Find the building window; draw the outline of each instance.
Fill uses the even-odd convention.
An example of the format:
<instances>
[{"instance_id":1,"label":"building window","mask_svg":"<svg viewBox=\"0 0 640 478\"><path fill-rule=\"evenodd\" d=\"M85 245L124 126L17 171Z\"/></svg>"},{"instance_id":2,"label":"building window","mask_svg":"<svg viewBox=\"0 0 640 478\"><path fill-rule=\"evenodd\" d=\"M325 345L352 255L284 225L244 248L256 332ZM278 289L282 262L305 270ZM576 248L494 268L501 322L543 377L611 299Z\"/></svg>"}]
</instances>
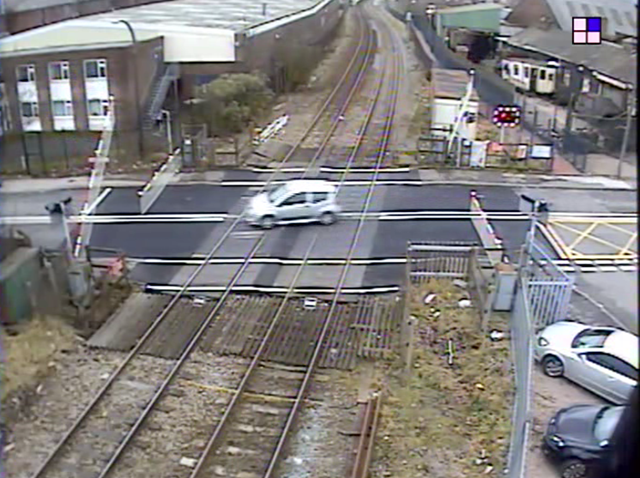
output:
<instances>
[{"instance_id":1,"label":"building window","mask_svg":"<svg viewBox=\"0 0 640 478\"><path fill-rule=\"evenodd\" d=\"M50 80L69 80L70 76L69 75L69 62L53 62L49 64L49 76Z\"/></svg>"},{"instance_id":2,"label":"building window","mask_svg":"<svg viewBox=\"0 0 640 478\"><path fill-rule=\"evenodd\" d=\"M563 77L563 82L565 86L570 86L570 73L567 69L566 71L565 69Z\"/></svg>"},{"instance_id":3,"label":"building window","mask_svg":"<svg viewBox=\"0 0 640 478\"><path fill-rule=\"evenodd\" d=\"M92 117L105 117L108 115L109 107L109 101L107 100L94 99L88 101L88 115Z\"/></svg>"},{"instance_id":4,"label":"building window","mask_svg":"<svg viewBox=\"0 0 640 478\"><path fill-rule=\"evenodd\" d=\"M554 75L553 73L549 73L548 78L548 80L552 82L554 79Z\"/></svg>"},{"instance_id":5,"label":"building window","mask_svg":"<svg viewBox=\"0 0 640 478\"><path fill-rule=\"evenodd\" d=\"M17 67L17 76L18 82L35 82L35 65L21 65Z\"/></svg>"},{"instance_id":6,"label":"building window","mask_svg":"<svg viewBox=\"0 0 640 478\"><path fill-rule=\"evenodd\" d=\"M73 117L73 107L71 101L52 101L52 113L54 117Z\"/></svg>"},{"instance_id":7,"label":"building window","mask_svg":"<svg viewBox=\"0 0 640 478\"><path fill-rule=\"evenodd\" d=\"M590 91L591 84L590 83L590 79L588 78L584 78L583 77L581 93L589 93Z\"/></svg>"},{"instance_id":8,"label":"building window","mask_svg":"<svg viewBox=\"0 0 640 478\"><path fill-rule=\"evenodd\" d=\"M524 72L524 76L525 78L529 78L529 67L524 66L526 67L523 68Z\"/></svg>"},{"instance_id":9,"label":"building window","mask_svg":"<svg viewBox=\"0 0 640 478\"><path fill-rule=\"evenodd\" d=\"M84 64L85 72L85 78L89 79L102 78L107 78L107 62L103 59L98 60L85 60Z\"/></svg>"},{"instance_id":10,"label":"building window","mask_svg":"<svg viewBox=\"0 0 640 478\"><path fill-rule=\"evenodd\" d=\"M513 75L518 76L519 73L518 72L519 69L517 64L514 64L513 67Z\"/></svg>"},{"instance_id":11,"label":"building window","mask_svg":"<svg viewBox=\"0 0 640 478\"><path fill-rule=\"evenodd\" d=\"M540 80L545 80L546 78L546 71L542 69L540 71Z\"/></svg>"},{"instance_id":12,"label":"building window","mask_svg":"<svg viewBox=\"0 0 640 478\"><path fill-rule=\"evenodd\" d=\"M39 111L37 102L21 102L21 113L22 117L29 118L35 118L39 117Z\"/></svg>"}]
</instances>

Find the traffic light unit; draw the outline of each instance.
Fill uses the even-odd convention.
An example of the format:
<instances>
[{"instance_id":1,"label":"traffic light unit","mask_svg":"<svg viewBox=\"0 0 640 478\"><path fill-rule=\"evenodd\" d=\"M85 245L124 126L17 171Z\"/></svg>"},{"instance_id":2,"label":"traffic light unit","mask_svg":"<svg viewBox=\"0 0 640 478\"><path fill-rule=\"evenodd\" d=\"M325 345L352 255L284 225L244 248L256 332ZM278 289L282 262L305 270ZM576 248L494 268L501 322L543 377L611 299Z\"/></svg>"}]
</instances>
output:
<instances>
[{"instance_id":1,"label":"traffic light unit","mask_svg":"<svg viewBox=\"0 0 640 478\"><path fill-rule=\"evenodd\" d=\"M515 127L520 124L521 118L521 107L514 105L498 105L494 110L492 119L494 124L500 127Z\"/></svg>"}]
</instances>

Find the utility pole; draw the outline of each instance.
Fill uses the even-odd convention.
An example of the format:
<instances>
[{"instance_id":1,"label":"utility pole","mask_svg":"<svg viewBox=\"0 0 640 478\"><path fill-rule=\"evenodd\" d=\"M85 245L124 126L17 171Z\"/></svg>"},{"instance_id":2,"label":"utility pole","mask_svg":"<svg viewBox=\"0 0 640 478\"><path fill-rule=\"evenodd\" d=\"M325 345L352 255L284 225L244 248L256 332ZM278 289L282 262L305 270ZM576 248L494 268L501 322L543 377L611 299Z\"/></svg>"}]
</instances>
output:
<instances>
[{"instance_id":1,"label":"utility pole","mask_svg":"<svg viewBox=\"0 0 640 478\"><path fill-rule=\"evenodd\" d=\"M626 124L623 139L618 165L617 172L617 177L620 178L622 177L622 169L624 158L626 154L628 143L631 126L632 118L631 111L632 113L632 99L631 90L627 94L627 113Z\"/></svg>"}]
</instances>

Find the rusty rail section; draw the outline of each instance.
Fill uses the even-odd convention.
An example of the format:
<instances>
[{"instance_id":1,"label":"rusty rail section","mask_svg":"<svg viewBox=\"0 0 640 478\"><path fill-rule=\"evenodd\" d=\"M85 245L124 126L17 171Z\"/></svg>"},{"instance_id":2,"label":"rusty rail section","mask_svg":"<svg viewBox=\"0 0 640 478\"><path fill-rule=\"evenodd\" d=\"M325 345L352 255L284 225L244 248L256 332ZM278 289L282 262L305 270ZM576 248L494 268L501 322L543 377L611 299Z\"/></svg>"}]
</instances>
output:
<instances>
[{"instance_id":1,"label":"rusty rail section","mask_svg":"<svg viewBox=\"0 0 640 478\"><path fill-rule=\"evenodd\" d=\"M354 452L355 456L350 478L367 478L374 448L377 431L379 424L382 405L382 397L380 392L375 392L366 402L359 433L357 445Z\"/></svg>"}]
</instances>

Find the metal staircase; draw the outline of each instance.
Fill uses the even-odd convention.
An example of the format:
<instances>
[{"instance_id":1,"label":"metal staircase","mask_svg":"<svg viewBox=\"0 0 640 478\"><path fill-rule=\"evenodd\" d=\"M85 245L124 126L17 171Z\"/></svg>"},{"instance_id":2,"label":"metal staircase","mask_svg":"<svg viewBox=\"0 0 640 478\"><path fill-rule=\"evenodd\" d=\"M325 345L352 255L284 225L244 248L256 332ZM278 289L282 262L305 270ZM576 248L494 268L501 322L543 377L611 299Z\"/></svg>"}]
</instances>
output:
<instances>
[{"instance_id":1,"label":"metal staircase","mask_svg":"<svg viewBox=\"0 0 640 478\"><path fill-rule=\"evenodd\" d=\"M145 109L143 120L143 128L147 130L153 129L155 125L156 119L160 113L172 82L177 80L180 75L179 63L173 63L167 65L156 78L149 93L147 105Z\"/></svg>"}]
</instances>

